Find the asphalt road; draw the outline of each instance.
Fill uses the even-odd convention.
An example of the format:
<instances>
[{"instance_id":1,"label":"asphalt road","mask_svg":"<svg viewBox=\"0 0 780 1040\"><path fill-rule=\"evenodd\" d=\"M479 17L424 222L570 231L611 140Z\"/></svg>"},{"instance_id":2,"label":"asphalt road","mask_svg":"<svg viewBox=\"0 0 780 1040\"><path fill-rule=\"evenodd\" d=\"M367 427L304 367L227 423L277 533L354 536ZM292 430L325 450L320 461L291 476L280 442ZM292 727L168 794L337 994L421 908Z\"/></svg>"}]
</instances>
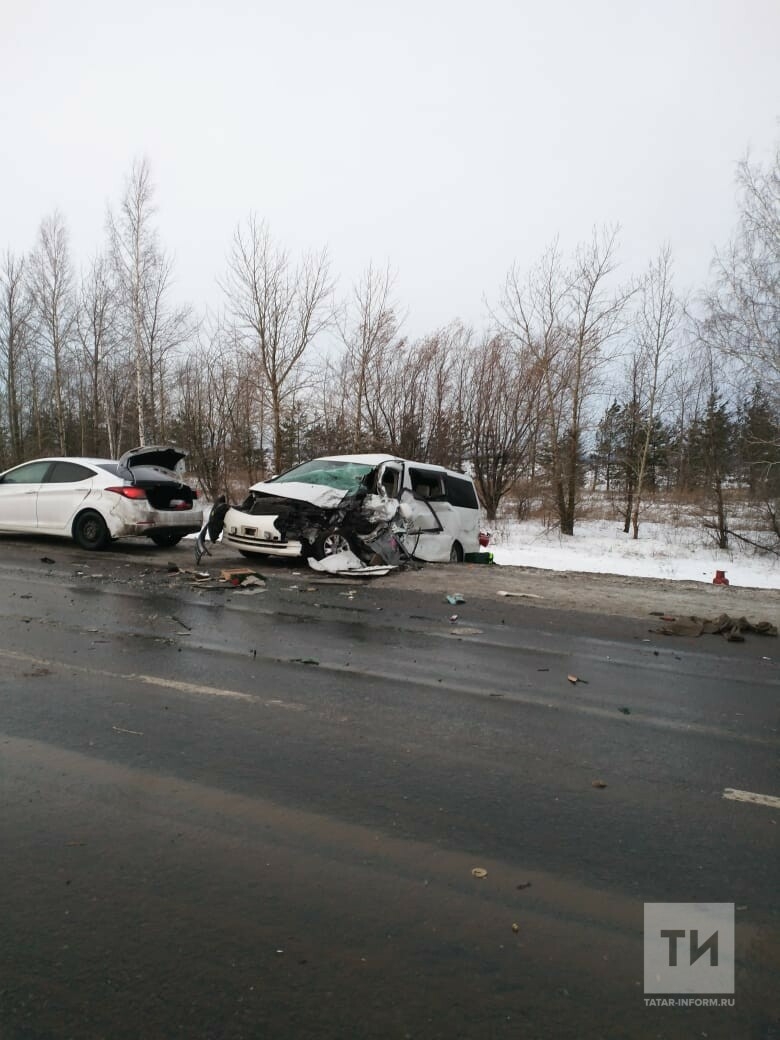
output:
<instances>
[{"instance_id":1,"label":"asphalt road","mask_svg":"<svg viewBox=\"0 0 780 1040\"><path fill-rule=\"evenodd\" d=\"M780 807L724 799L727 788L777 797L779 652L776 640L667 639L650 634L648 621L611 619L484 597L453 607L438 592L326 580L288 564L271 568L265 590L255 594L192 586L194 575L167 573L165 560L192 567L186 548L164 553L129 545L96 556L55 541L2 539L0 554L0 1038L128 1038L415 1038L780 1038ZM649 1007L642 987L644 902L736 903L736 981L733 1007ZM225 554L216 563L246 564Z\"/></svg>"}]
</instances>

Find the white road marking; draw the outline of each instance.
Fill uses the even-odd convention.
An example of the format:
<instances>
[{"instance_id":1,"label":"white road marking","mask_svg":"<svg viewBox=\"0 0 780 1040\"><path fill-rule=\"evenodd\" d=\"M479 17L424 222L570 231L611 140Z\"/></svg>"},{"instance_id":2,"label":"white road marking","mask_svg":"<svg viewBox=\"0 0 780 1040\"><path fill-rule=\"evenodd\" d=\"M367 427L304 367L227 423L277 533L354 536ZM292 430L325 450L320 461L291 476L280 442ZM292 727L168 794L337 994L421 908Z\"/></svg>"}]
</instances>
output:
<instances>
[{"instance_id":1,"label":"white road marking","mask_svg":"<svg viewBox=\"0 0 780 1040\"><path fill-rule=\"evenodd\" d=\"M730 788L726 788L723 793L723 798L729 800L767 806L775 808L780 808L780 797L766 795Z\"/></svg>"},{"instance_id":2,"label":"white road marking","mask_svg":"<svg viewBox=\"0 0 780 1040\"><path fill-rule=\"evenodd\" d=\"M275 707L285 703L285 707L291 706L292 702L264 701L257 697L243 692L164 678L157 676L133 673L115 673L110 671L80 666L71 663L57 662L11 651L0 650L0 658L15 660L26 664L45 665L53 669L59 667L66 671L79 673L97 677L145 684L192 694L235 699L264 704L270 707ZM303 710L297 704L292 710Z\"/></svg>"}]
</instances>

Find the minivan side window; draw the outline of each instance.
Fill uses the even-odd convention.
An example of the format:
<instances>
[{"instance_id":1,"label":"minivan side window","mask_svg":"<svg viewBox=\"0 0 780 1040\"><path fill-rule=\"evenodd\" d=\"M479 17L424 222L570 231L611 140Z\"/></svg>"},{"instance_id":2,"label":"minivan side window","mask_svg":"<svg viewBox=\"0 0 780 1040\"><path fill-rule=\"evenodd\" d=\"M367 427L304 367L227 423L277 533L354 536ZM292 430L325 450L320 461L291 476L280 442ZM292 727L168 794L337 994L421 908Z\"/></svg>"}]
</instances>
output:
<instances>
[{"instance_id":1,"label":"minivan side window","mask_svg":"<svg viewBox=\"0 0 780 1040\"><path fill-rule=\"evenodd\" d=\"M478 509L479 505L474 487L471 481L447 474L445 474L444 479L447 500L454 506L472 509Z\"/></svg>"},{"instance_id":2,"label":"minivan side window","mask_svg":"<svg viewBox=\"0 0 780 1040\"><path fill-rule=\"evenodd\" d=\"M440 473L410 467L409 476L412 490L416 497L432 501L442 501L445 497L445 491Z\"/></svg>"}]
</instances>

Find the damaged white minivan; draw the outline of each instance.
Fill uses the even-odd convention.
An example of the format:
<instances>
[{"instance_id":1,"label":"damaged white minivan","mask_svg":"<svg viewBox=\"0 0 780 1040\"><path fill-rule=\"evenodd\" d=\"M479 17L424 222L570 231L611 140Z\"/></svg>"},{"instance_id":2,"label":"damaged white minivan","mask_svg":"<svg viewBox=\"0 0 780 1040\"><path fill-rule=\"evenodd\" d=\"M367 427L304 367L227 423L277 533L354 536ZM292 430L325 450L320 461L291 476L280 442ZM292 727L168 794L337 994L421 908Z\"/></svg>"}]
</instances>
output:
<instances>
[{"instance_id":1,"label":"damaged white minivan","mask_svg":"<svg viewBox=\"0 0 780 1040\"><path fill-rule=\"evenodd\" d=\"M349 550L363 563L396 565L406 559L434 562L462 561L465 554L479 551L479 502L470 476L441 467L378 454L357 454L319 458L297 466L273 479L253 485L241 507L229 507L213 516L217 527L224 521L223 542L249 557L263 555L320 559ZM219 531L210 523L210 537L214 540Z\"/></svg>"}]
</instances>

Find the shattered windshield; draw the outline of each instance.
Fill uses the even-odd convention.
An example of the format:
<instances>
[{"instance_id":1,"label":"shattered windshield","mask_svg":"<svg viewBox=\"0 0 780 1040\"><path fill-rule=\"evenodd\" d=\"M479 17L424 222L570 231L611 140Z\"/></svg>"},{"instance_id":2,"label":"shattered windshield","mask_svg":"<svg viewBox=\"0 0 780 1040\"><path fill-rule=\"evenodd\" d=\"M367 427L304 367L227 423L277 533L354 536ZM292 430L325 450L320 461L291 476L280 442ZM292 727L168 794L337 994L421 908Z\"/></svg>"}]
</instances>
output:
<instances>
[{"instance_id":1,"label":"shattered windshield","mask_svg":"<svg viewBox=\"0 0 780 1040\"><path fill-rule=\"evenodd\" d=\"M355 490L359 485L365 476L375 468L371 465L360 463L321 459L304 463L273 479L272 483L301 482L325 486L344 491Z\"/></svg>"}]
</instances>

